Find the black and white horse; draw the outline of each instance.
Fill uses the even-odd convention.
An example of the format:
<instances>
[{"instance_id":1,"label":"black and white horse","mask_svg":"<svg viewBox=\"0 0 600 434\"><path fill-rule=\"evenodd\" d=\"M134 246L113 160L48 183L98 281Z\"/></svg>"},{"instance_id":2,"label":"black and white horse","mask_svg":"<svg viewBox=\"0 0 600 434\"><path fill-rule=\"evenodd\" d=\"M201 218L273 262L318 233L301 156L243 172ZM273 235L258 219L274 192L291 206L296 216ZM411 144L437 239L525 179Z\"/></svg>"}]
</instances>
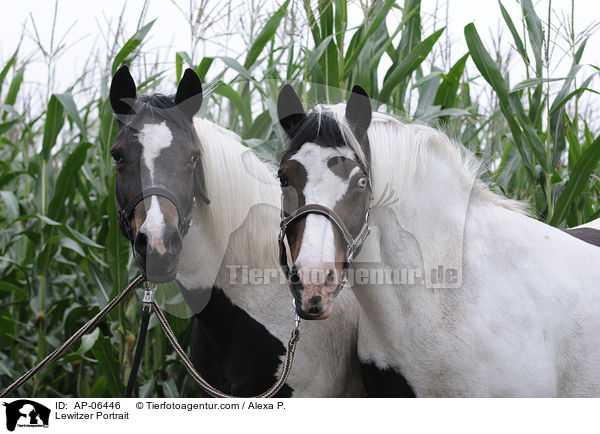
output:
<instances>
[{"instance_id":1,"label":"black and white horse","mask_svg":"<svg viewBox=\"0 0 600 434\"><path fill-rule=\"evenodd\" d=\"M130 240L137 265L149 281L158 282L176 280L188 304L195 314L191 350L193 363L201 375L215 387L226 393L239 396L251 396L267 391L277 377L294 322L294 311L285 282L280 280L275 238L279 225L280 195L274 172L243 145L237 135L206 120L194 117L203 102L201 81L192 69L185 71L174 96L154 95L137 97L136 87L127 67L122 66L116 73L111 84L110 101L119 123L119 131L111 151L116 167L115 193L123 232ZM303 323L292 372L277 396L354 396L363 394L356 349L358 310L355 298L350 294L341 300L339 312L323 324Z\"/></svg>"},{"instance_id":2,"label":"black and white horse","mask_svg":"<svg viewBox=\"0 0 600 434\"><path fill-rule=\"evenodd\" d=\"M289 85L281 90L278 106L280 121L291 141L281 163L279 175L284 195L285 224L290 253L290 287L304 318L319 318L335 313L334 300L351 259L346 253L361 246L360 232L368 218L372 230L350 270L353 290L361 307L358 350L369 393L385 395L450 396L600 396L600 249L527 216L521 204L496 195L477 177L479 163L442 133L426 126L404 124L386 115L372 112L369 97L356 85L347 103L331 106L319 105L306 115L298 97ZM315 282L311 279L313 271L331 278ZM571 232L590 241L589 234ZM595 231L593 223L585 231Z\"/></svg>"}]
</instances>

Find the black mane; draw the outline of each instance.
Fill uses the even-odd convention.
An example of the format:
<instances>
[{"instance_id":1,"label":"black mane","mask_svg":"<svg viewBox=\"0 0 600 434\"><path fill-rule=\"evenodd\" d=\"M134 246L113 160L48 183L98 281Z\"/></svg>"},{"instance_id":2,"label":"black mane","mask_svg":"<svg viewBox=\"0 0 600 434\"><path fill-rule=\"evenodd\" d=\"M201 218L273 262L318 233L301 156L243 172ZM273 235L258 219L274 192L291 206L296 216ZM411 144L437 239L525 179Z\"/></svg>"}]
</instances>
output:
<instances>
[{"instance_id":1,"label":"black mane","mask_svg":"<svg viewBox=\"0 0 600 434\"><path fill-rule=\"evenodd\" d=\"M281 161L287 160L290 156L294 154L307 142L312 142L318 144L319 146L333 148L342 147L347 145L337 122L330 113L324 112L318 113L310 112L305 116L304 120L295 127L291 132L291 137L288 145L282 157Z\"/></svg>"},{"instance_id":2,"label":"black mane","mask_svg":"<svg viewBox=\"0 0 600 434\"><path fill-rule=\"evenodd\" d=\"M127 115L116 115L119 122L137 131L136 121L147 116L156 119L160 121L164 120L180 129L193 131L195 137L195 130L191 124L182 110L175 105L175 95L153 94L139 96L135 101L131 107L131 113Z\"/></svg>"}]
</instances>

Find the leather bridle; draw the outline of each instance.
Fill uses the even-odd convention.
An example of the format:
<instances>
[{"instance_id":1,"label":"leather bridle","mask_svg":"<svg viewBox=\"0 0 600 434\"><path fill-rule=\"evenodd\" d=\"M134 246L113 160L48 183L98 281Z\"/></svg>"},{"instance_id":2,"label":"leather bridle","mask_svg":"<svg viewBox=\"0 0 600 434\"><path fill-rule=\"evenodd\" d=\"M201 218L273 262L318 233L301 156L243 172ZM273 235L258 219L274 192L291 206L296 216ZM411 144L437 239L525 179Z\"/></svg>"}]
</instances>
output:
<instances>
[{"instance_id":1,"label":"leather bridle","mask_svg":"<svg viewBox=\"0 0 600 434\"><path fill-rule=\"evenodd\" d=\"M345 253L345 260L340 279L337 287L334 292L334 296L338 294L347 283L347 277L350 266L360 251L364 243L370 232L369 222L370 210L370 199L365 211L363 226L362 226L355 238L351 233L344 222L334 210L325 206L317 204L307 204L297 209L287 216L285 216L283 204L283 193L282 195L280 233L278 239L280 254L280 265L288 282L294 273L290 271L287 256L287 249L285 245L285 239L288 227L292 223L310 214L314 214L321 215L327 218L336 228L341 236L344 243ZM368 182L369 194L372 190L370 176L367 176Z\"/></svg>"},{"instance_id":2,"label":"leather bridle","mask_svg":"<svg viewBox=\"0 0 600 434\"><path fill-rule=\"evenodd\" d=\"M197 172L194 173L194 196L191 204L185 215L182 211L182 208L174 195L163 187L155 186L147 187L133 197L128 203L125 208L121 208L117 200L116 202L119 224L123 233L132 244L133 242L133 232L131 228L130 221L136 206L143 200L148 197L155 196L163 197L169 200L176 208L178 215L178 230L183 239L192 223L191 214L196 202L196 196L199 196L206 205L210 204L210 200L205 192Z\"/></svg>"}]
</instances>

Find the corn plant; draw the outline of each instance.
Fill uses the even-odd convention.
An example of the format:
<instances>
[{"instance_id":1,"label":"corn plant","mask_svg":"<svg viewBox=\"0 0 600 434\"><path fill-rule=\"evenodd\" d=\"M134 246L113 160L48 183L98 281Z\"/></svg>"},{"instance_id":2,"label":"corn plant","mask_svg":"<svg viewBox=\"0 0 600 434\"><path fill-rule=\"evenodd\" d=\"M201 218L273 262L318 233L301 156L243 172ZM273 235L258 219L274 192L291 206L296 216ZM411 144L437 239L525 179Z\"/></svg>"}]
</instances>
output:
<instances>
[{"instance_id":1,"label":"corn plant","mask_svg":"<svg viewBox=\"0 0 600 434\"><path fill-rule=\"evenodd\" d=\"M410 122L425 122L445 129L484 160L483 170L495 189L511 197L527 201L539 218L555 226L575 225L598 217L600 143L596 124L583 107L585 97L595 97L594 80L599 68L580 63L587 41L573 38L572 65L566 77L552 77L548 63L552 46L550 16L544 23L529 0L521 0L522 12L518 17L509 15L501 2L498 7L526 80L514 83L505 66L497 62L471 23L463 31L469 50L452 64L441 63L433 50L440 49L446 28L429 29L423 22L420 0L381 0L357 5L346 0L286 0L267 6L269 11L249 11L250 24L244 37L249 47L240 55L201 56L199 40L210 26L201 24L212 0L197 0L183 13L189 19L190 47L177 47L168 62L156 59L144 43L153 34L155 20L147 21L143 10L134 33L125 36L119 23L107 33L118 35L95 64L84 66L78 81L58 93L48 85L39 105L25 87L30 60L17 48L8 59L0 59L0 307L0 389L4 387L56 347L98 311L138 273L127 244L119 230L113 194L114 169L109 154L117 129L107 98L109 78L120 64L131 65L142 93L174 88L184 68L191 65L202 78L207 96L201 114L234 131L265 160L275 161L283 143L277 124L276 98L283 83L292 83L307 103L343 101L349 88L358 83L370 93L377 110L390 112ZM130 368L139 320L139 295L114 311L97 329L85 336L79 346L18 392L21 396L122 396ZM167 343L156 323L152 321L138 383L139 396L195 396L199 393ZM189 344L191 320L174 285L161 285L159 295L170 314L168 319L184 347ZM492 102L475 93L476 87L491 91ZM232 19L226 10L215 7L220 20ZM51 70L55 48L46 60ZM84 85L88 76L97 78L92 85Z\"/></svg>"}]
</instances>

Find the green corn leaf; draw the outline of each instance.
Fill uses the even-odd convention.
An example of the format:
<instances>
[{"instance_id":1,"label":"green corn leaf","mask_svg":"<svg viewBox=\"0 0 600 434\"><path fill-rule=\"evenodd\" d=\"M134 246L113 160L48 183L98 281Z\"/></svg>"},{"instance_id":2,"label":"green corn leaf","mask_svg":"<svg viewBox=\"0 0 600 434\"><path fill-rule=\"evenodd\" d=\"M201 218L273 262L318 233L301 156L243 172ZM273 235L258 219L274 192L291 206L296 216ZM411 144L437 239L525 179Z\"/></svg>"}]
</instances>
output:
<instances>
[{"instance_id":1,"label":"green corn leaf","mask_svg":"<svg viewBox=\"0 0 600 434\"><path fill-rule=\"evenodd\" d=\"M442 107L443 109L448 108L456 107L459 98L458 93L460 82L469 54L468 53L463 56L453 65L448 74L442 75L442 81L439 87L434 100L434 104Z\"/></svg>"},{"instance_id":2,"label":"green corn leaf","mask_svg":"<svg viewBox=\"0 0 600 434\"><path fill-rule=\"evenodd\" d=\"M13 121L9 121L1 123L0 124L0 135L2 135L9 131L18 121L16 120L11 120Z\"/></svg>"},{"instance_id":3,"label":"green corn leaf","mask_svg":"<svg viewBox=\"0 0 600 434\"><path fill-rule=\"evenodd\" d=\"M541 76L543 67L542 50L544 43L544 33L541 20L539 18L536 13L531 0L522 0L521 4L524 17L527 25L527 29L532 47L531 46L536 62L536 75Z\"/></svg>"},{"instance_id":4,"label":"green corn leaf","mask_svg":"<svg viewBox=\"0 0 600 434\"><path fill-rule=\"evenodd\" d=\"M46 122L45 120L42 148L42 158L45 162L49 159L52 149L56 143L58 135L64 123L64 113L63 106L59 100L55 95L52 95L49 102L46 115Z\"/></svg>"},{"instance_id":5,"label":"green corn leaf","mask_svg":"<svg viewBox=\"0 0 600 434\"><path fill-rule=\"evenodd\" d=\"M529 78L531 79L526 79L520 82L511 89L508 93L515 93L528 88L540 86L543 83L561 81L567 78Z\"/></svg>"},{"instance_id":6,"label":"green corn leaf","mask_svg":"<svg viewBox=\"0 0 600 434\"><path fill-rule=\"evenodd\" d=\"M0 197L4 203L4 210L6 211L7 217L9 221L15 220L19 215L19 203L17 198L13 192L9 191L0 191Z\"/></svg>"},{"instance_id":7,"label":"green corn leaf","mask_svg":"<svg viewBox=\"0 0 600 434\"><path fill-rule=\"evenodd\" d=\"M185 52L181 51L177 52L176 53L176 80L177 84L180 81L184 62L188 65L192 65L193 64L192 60L189 55Z\"/></svg>"},{"instance_id":8,"label":"green corn leaf","mask_svg":"<svg viewBox=\"0 0 600 434\"><path fill-rule=\"evenodd\" d=\"M264 27L258 35L249 50L244 63L244 68L249 69L252 67L268 42L272 40L286 12L290 0L286 0L282 6L269 18Z\"/></svg>"},{"instance_id":9,"label":"green corn leaf","mask_svg":"<svg viewBox=\"0 0 600 434\"><path fill-rule=\"evenodd\" d=\"M233 69L237 72L243 77L250 81L254 81L252 74L235 59L225 56L217 56L216 58L220 59L229 67Z\"/></svg>"},{"instance_id":10,"label":"green corn leaf","mask_svg":"<svg viewBox=\"0 0 600 434\"><path fill-rule=\"evenodd\" d=\"M128 57L133 53L136 48L138 48L152 27L156 20L155 19L138 30L123 46L120 51L116 55L112 65L112 74L114 74L119 67L123 64L127 62Z\"/></svg>"},{"instance_id":11,"label":"green corn leaf","mask_svg":"<svg viewBox=\"0 0 600 434\"><path fill-rule=\"evenodd\" d=\"M97 339L91 349L94 356L102 368L102 372L108 381L108 387L112 396L123 396L123 384L121 380L119 372L120 372L118 359L115 355L110 340L104 337L102 333L98 333Z\"/></svg>"},{"instance_id":12,"label":"green corn leaf","mask_svg":"<svg viewBox=\"0 0 600 434\"><path fill-rule=\"evenodd\" d=\"M75 180L78 174L86 160L88 151L93 145L88 142L83 142L77 146L73 152L67 157L58 176L53 196L50 202L48 209L47 216L54 220L61 220L66 211L65 204L66 199L73 196L76 184Z\"/></svg>"},{"instance_id":13,"label":"green corn leaf","mask_svg":"<svg viewBox=\"0 0 600 434\"><path fill-rule=\"evenodd\" d=\"M111 297L117 294L120 288L123 288L128 283L127 268L127 260L129 257L129 244L125 236L121 233L116 206L114 192L114 172L111 177L112 181L109 185L109 191L104 203L107 210L108 222L108 231L105 242L106 248L106 260L109 266L109 273L113 286Z\"/></svg>"},{"instance_id":14,"label":"green corn leaf","mask_svg":"<svg viewBox=\"0 0 600 434\"><path fill-rule=\"evenodd\" d=\"M306 75L309 76L323 55L334 35L329 35L321 41L321 42L310 54L307 61L306 71Z\"/></svg>"},{"instance_id":15,"label":"green corn leaf","mask_svg":"<svg viewBox=\"0 0 600 434\"><path fill-rule=\"evenodd\" d=\"M214 58L212 57L204 57L196 69L196 72L200 78L200 79L204 81L207 73L209 69L213 62Z\"/></svg>"},{"instance_id":16,"label":"green corn leaf","mask_svg":"<svg viewBox=\"0 0 600 434\"><path fill-rule=\"evenodd\" d=\"M522 40L510 16L500 1L499 0L499 4L501 11L502 15L507 25L515 43L515 47L522 58L527 65L530 63L527 53Z\"/></svg>"},{"instance_id":17,"label":"green corn leaf","mask_svg":"<svg viewBox=\"0 0 600 434\"><path fill-rule=\"evenodd\" d=\"M273 122L271 118L270 114L268 110L266 110L257 117L251 127L245 135L244 133L244 138L263 138L271 127Z\"/></svg>"},{"instance_id":18,"label":"green corn leaf","mask_svg":"<svg viewBox=\"0 0 600 434\"><path fill-rule=\"evenodd\" d=\"M384 23L387 16L392 7L395 3L395 0L386 0L385 2L376 15L369 23L365 32L351 52L347 54L344 64L344 75L347 75L349 71L353 69L360 53L367 41L369 41L374 32L379 29L383 22Z\"/></svg>"},{"instance_id":19,"label":"green corn leaf","mask_svg":"<svg viewBox=\"0 0 600 434\"><path fill-rule=\"evenodd\" d=\"M243 122L244 126L250 127L252 121L250 105L249 101L244 101L240 95L231 87L225 83L221 82L214 90L213 92L222 96L228 99L239 112L242 117Z\"/></svg>"},{"instance_id":20,"label":"green corn leaf","mask_svg":"<svg viewBox=\"0 0 600 434\"><path fill-rule=\"evenodd\" d=\"M81 133L84 140L87 140L87 129L80 116L77 108L73 99L72 95L68 93L61 94L55 94L56 98L59 100L63 107L63 108L76 125Z\"/></svg>"},{"instance_id":21,"label":"green corn leaf","mask_svg":"<svg viewBox=\"0 0 600 434\"><path fill-rule=\"evenodd\" d=\"M23 66L16 70L6 95L4 102L5 105L10 106L14 105L16 101L19 90L23 81L25 68L24 66Z\"/></svg>"},{"instance_id":22,"label":"green corn leaf","mask_svg":"<svg viewBox=\"0 0 600 434\"><path fill-rule=\"evenodd\" d=\"M525 141L523 136L523 132L516 119L509 97L508 85L504 80L496 64L486 50L472 22L465 27L464 32L468 48L472 59L485 80L490 84L498 96L501 109L510 128L514 142L525 166L533 177L535 172L532 162L531 152L525 145ZM520 101L514 101L515 106L522 108Z\"/></svg>"},{"instance_id":23,"label":"green corn leaf","mask_svg":"<svg viewBox=\"0 0 600 434\"><path fill-rule=\"evenodd\" d=\"M15 63L19 48L17 48L6 64L0 72L0 95L1 95L3 84L6 77L10 69Z\"/></svg>"},{"instance_id":24,"label":"green corn leaf","mask_svg":"<svg viewBox=\"0 0 600 434\"><path fill-rule=\"evenodd\" d=\"M586 188L589 182L591 174L598 168L598 163L600 160L600 136L598 136L583 152L575 165L570 172L570 176L561 195L559 197L554 210L550 224L557 227L566 217L568 211L572 205Z\"/></svg>"},{"instance_id":25,"label":"green corn leaf","mask_svg":"<svg viewBox=\"0 0 600 434\"><path fill-rule=\"evenodd\" d=\"M389 74L386 79L379 95L379 101L386 102L397 85L411 74L424 60L431 51L434 45L442 34L445 28L443 28L438 30L420 43L403 59L398 63L391 66Z\"/></svg>"}]
</instances>

